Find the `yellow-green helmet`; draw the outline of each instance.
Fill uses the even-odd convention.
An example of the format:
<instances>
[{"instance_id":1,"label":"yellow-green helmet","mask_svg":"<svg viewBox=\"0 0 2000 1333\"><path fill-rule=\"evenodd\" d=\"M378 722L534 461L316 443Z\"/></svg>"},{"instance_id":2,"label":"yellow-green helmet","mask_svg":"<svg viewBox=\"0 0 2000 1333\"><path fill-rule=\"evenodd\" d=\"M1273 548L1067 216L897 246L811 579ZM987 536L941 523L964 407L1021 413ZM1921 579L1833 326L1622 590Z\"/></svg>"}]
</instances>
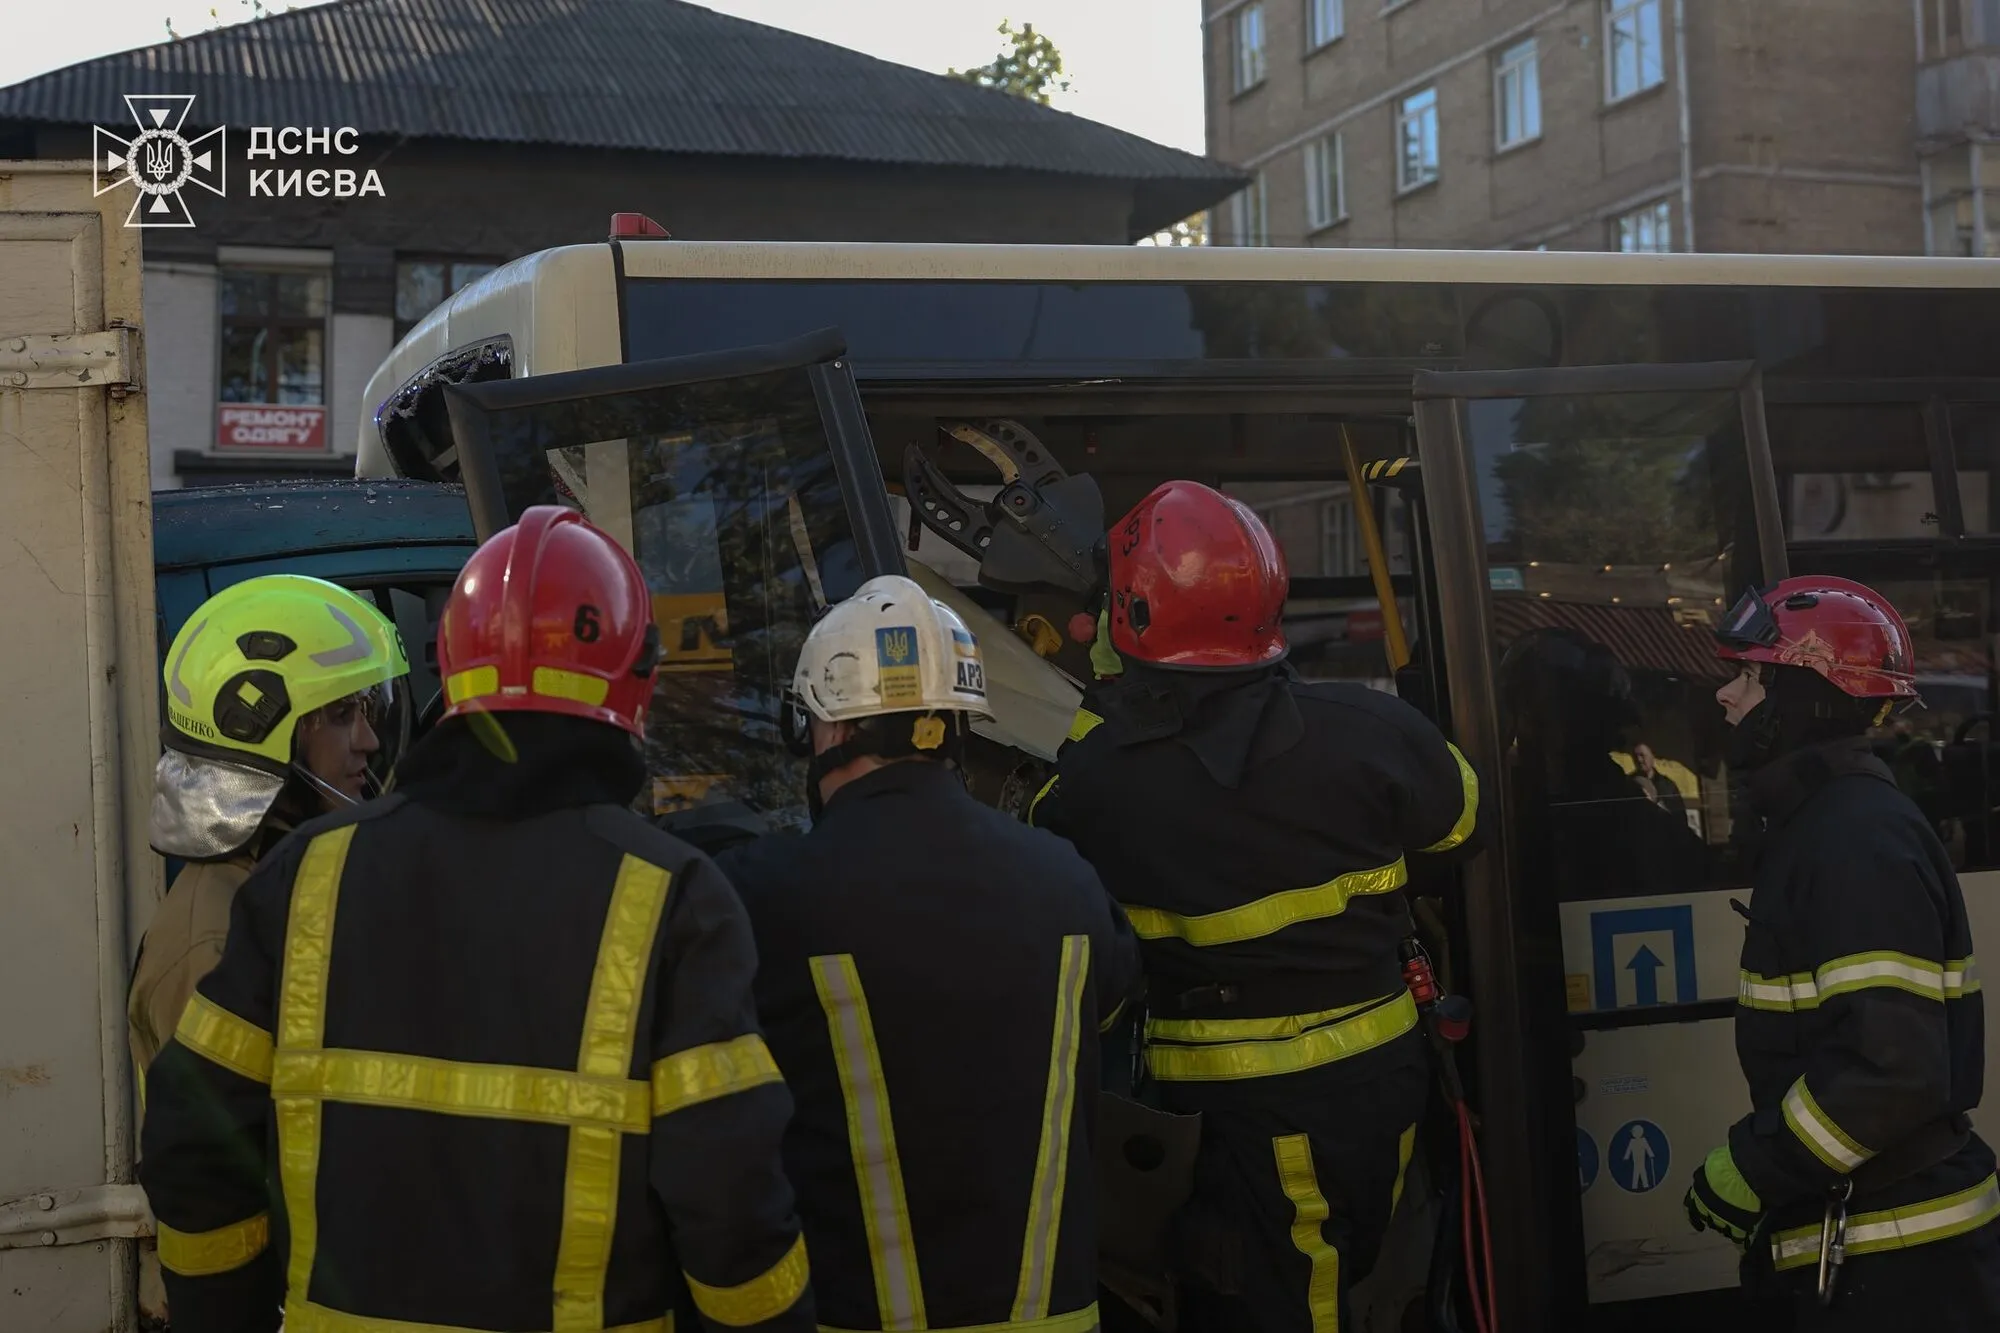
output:
<instances>
[{"instance_id":1,"label":"yellow-green helmet","mask_svg":"<svg viewBox=\"0 0 2000 1333\"><path fill-rule=\"evenodd\" d=\"M269 575L238 583L209 598L185 623L169 648L164 671L169 729L196 751L234 751L280 773L291 763L297 720L326 705L390 682L408 673L407 654L396 627L367 600L330 582L301 575Z\"/></svg>"},{"instance_id":2,"label":"yellow-green helmet","mask_svg":"<svg viewBox=\"0 0 2000 1333\"><path fill-rule=\"evenodd\" d=\"M293 774L323 792L330 790L293 759L298 720L329 704L357 695L374 696L382 705L375 717L386 717L394 700L393 682L409 671L405 650L395 626L366 600L329 582L292 574L248 579L213 596L190 617L169 647L163 672L167 704L166 747L156 766L150 844L164 855L210 860L238 853L253 841L288 780Z\"/></svg>"}]
</instances>

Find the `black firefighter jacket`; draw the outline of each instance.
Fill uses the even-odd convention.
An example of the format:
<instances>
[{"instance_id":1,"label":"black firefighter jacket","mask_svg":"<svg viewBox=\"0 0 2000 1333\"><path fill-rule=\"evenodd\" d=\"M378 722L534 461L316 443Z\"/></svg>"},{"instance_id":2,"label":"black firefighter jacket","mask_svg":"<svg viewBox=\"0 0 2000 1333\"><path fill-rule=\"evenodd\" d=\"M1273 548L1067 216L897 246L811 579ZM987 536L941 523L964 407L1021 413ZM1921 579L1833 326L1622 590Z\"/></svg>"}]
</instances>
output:
<instances>
[{"instance_id":1,"label":"black firefighter jacket","mask_svg":"<svg viewBox=\"0 0 2000 1333\"><path fill-rule=\"evenodd\" d=\"M948 767L922 760L889 764L838 789L809 833L769 837L723 854L719 862L739 889L757 935L759 1017L797 1104L784 1149L813 1261L815 1297L823 1326L840 1329L954 1329L1007 1323L1062 1333L1095 1329L1097 1217L1092 1139L1098 1087L1098 1035L1139 979L1136 942L1096 874L1069 845L977 802Z\"/></svg>"},{"instance_id":2,"label":"black firefighter jacket","mask_svg":"<svg viewBox=\"0 0 2000 1333\"><path fill-rule=\"evenodd\" d=\"M806 1255L778 1152L791 1101L757 1029L751 988L755 959L748 923L730 885L707 859L613 803L547 808L531 772L521 775L514 818L479 817L398 794L306 825L259 866L237 897L227 948L151 1069L141 1177L157 1219L174 1333L260 1333L277 1327L282 1302L287 1333L342 1333L436 1326L457 1330L665 1330L703 1328L813 1329Z\"/></svg>"},{"instance_id":3,"label":"black firefighter jacket","mask_svg":"<svg viewBox=\"0 0 2000 1333\"><path fill-rule=\"evenodd\" d=\"M1826 1193L1852 1177L1847 1253L1862 1254L1954 1235L2000 1216L1992 1153L1969 1129L1965 1114L1980 1101L1983 1073L1983 1008L1963 899L1945 850L1926 821L1861 739L1813 747L1775 762L1753 775L1748 796L1765 821L1741 958L1736 1042L1754 1110L1730 1130L1730 1151L1741 1174L1772 1214L1773 1257L1779 1270L1817 1264Z\"/></svg>"},{"instance_id":4,"label":"black firefighter jacket","mask_svg":"<svg viewBox=\"0 0 2000 1333\"><path fill-rule=\"evenodd\" d=\"M1060 756L1057 775L1035 800L1030 820L1070 840L1100 872L1142 941L1148 992L1147 1063L1156 1079L1218 1084L1314 1069L1385 1044L1415 1027L1418 1018L1401 976L1399 945L1411 925L1403 894L1414 861L1437 864L1466 855L1477 845L1478 784L1468 763L1419 712L1393 695L1346 683L1303 682L1283 668L1219 678L1134 670L1090 690Z\"/></svg>"}]
</instances>

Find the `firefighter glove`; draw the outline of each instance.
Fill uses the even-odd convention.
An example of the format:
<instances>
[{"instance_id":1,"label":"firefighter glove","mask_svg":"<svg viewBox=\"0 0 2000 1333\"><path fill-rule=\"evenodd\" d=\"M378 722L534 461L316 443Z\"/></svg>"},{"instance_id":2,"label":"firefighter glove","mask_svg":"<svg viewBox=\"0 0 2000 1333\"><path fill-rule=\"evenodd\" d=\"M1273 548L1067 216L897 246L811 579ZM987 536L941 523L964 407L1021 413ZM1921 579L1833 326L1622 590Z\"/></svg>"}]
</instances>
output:
<instances>
[{"instance_id":1,"label":"firefighter glove","mask_svg":"<svg viewBox=\"0 0 2000 1333\"><path fill-rule=\"evenodd\" d=\"M1727 1236L1747 1250L1763 1219L1764 1205L1738 1171L1727 1145L1713 1149L1696 1173L1685 1199L1685 1205L1691 1226L1698 1231L1706 1229Z\"/></svg>"}]
</instances>

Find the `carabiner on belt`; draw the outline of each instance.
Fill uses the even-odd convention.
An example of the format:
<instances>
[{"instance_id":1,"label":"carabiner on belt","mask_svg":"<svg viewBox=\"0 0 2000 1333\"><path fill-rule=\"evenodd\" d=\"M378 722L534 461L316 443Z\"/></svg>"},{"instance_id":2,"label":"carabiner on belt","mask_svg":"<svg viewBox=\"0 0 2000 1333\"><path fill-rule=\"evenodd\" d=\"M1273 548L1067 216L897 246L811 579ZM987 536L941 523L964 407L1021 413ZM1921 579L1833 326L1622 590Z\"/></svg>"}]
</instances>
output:
<instances>
[{"instance_id":1,"label":"carabiner on belt","mask_svg":"<svg viewBox=\"0 0 2000 1333\"><path fill-rule=\"evenodd\" d=\"M1830 1306L1833 1300L1838 1272L1844 1263L1848 1220L1848 1203L1852 1190L1852 1179L1843 1179L1840 1185L1829 1192L1823 1216L1818 1265L1817 1300L1822 1307Z\"/></svg>"}]
</instances>

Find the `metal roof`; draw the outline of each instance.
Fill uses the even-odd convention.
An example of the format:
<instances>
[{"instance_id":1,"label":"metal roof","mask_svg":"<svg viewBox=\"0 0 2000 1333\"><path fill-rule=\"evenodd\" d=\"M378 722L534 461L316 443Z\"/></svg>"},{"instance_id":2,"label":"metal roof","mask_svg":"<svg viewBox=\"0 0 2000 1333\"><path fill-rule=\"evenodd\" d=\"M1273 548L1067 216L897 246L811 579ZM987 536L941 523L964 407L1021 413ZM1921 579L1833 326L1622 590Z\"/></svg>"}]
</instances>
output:
<instances>
[{"instance_id":1,"label":"metal roof","mask_svg":"<svg viewBox=\"0 0 2000 1333\"><path fill-rule=\"evenodd\" d=\"M0 120L118 126L129 120L124 93L194 93L190 125L352 127L365 135L904 165L1021 170L1132 182L1140 187L1142 213L1185 207L1151 225L1165 225L1228 194L1245 179L1234 169L1074 115L678 0L340 0L69 66L0 90Z\"/></svg>"}]
</instances>

